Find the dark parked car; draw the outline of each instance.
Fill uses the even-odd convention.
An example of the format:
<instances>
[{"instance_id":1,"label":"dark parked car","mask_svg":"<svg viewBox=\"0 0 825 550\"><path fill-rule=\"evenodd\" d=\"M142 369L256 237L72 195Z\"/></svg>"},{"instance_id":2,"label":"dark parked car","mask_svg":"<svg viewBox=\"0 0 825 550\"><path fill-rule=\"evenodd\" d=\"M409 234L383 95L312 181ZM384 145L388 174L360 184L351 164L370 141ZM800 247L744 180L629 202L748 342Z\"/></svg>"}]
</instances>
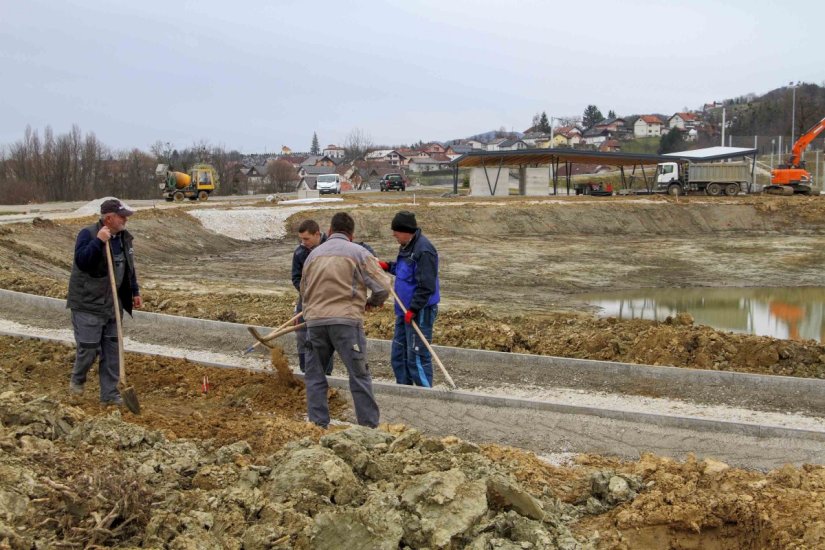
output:
<instances>
[{"instance_id":1,"label":"dark parked car","mask_svg":"<svg viewBox=\"0 0 825 550\"><path fill-rule=\"evenodd\" d=\"M401 191L405 191L406 187L406 182L403 176L398 173L390 173L383 176L380 181L380 189L382 192L394 189Z\"/></svg>"}]
</instances>

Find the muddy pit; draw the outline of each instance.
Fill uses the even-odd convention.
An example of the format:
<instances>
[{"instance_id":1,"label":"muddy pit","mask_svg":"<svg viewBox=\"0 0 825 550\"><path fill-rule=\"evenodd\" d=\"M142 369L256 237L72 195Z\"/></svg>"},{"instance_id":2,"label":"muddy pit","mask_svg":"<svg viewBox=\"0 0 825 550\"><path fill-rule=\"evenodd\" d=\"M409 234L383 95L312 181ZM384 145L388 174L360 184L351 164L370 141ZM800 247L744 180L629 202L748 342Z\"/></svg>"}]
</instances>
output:
<instances>
[{"instance_id":1,"label":"muddy pit","mask_svg":"<svg viewBox=\"0 0 825 550\"><path fill-rule=\"evenodd\" d=\"M519 450L423 436L412 427L384 426L373 433L336 427L326 434L305 422L302 388L280 383L274 374L211 369L178 360L127 355L131 383L140 388L141 416L98 406L93 372L84 397L71 401L63 391L74 351L56 344L5 338L0 343L0 545L15 547L74 545L222 548L331 548L346 547L595 548L810 548L825 546L825 475L819 466L790 467L766 473L735 469L709 459L680 462L650 455L631 463L587 454L560 468ZM695 325L684 315L663 323L594 318L577 303L577 293L608 288L825 285L821 272L825 203L817 198L754 197L715 201L696 199L599 202L472 201L458 212L434 203L415 206L419 221L441 252L443 302L434 340L445 345L701 368L819 377L825 372L825 347L818 344L730 334ZM184 212L168 210L142 212L131 220L147 310L271 326L289 318L295 295L288 278L293 242L243 242L210 233ZM0 226L0 288L64 297L74 237L86 220ZM385 229L397 206L354 209L359 235L387 258L395 248ZM389 337L392 318L388 307L367 317L369 336ZM293 215L288 224L293 230L303 217L316 216L324 225L331 211ZM337 417L348 418L345 401L332 396ZM211 381L208 394L201 391L204 375Z\"/></svg>"}]
</instances>

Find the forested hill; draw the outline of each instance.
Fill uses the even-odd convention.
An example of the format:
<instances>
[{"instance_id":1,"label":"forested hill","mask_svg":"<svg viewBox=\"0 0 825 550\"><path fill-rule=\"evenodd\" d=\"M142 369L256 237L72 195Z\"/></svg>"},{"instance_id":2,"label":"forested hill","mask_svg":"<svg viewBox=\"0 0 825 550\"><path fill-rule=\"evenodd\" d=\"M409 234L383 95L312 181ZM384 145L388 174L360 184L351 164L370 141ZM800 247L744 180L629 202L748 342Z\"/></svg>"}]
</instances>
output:
<instances>
[{"instance_id":1,"label":"forested hill","mask_svg":"<svg viewBox=\"0 0 825 550\"><path fill-rule=\"evenodd\" d=\"M757 97L752 94L723 102L727 110L726 116L731 120L730 132L734 135L791 135L793 91L790 87L782 87ZM795 126L794 135L799 136L825 117L825 87L808 83L797 86L795 94ZM721 119L721 108L718 108L715 118Z\"/></svg>"}]
</instances>

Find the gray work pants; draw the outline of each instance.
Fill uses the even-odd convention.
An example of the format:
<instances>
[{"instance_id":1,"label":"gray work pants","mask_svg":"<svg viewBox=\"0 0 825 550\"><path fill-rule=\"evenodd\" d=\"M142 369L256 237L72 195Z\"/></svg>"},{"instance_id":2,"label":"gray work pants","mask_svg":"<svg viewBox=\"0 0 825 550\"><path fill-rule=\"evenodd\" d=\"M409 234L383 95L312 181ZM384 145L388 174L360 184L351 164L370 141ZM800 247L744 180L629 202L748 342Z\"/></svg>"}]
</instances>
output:
<instances>
[{"instance_id":1,"label":"gray work pants","mask_svg":"<svg viewBox=\"0 0 825 550\"><path fill-rule=\"evenodd\" d=\"M120 397L117 387L119 380L119 367L117 331L115 319L76 310L72 310L71 314L75 340L77 345L76 357L71 376L71 382L76 385L81 385L85 384L88 372L98 355L100 356L99 366L100 398L102 402L117 401Z\"/></svg>"},{"instance_id":2,"label":"gray work pants","mask_svg":"<svg viewBox=\"0 0 825 550\"><path fill-rule=\"evenodd\" d=\"M305 381L306 387L308 417L311 422L326 428L330 422L327 392L328 385L324 370L334 351L338 353L347 369L349 376L349 385L352 396L358 424L375 428L379 422L379 407L373 395L371 377L366 360L366 340L363 327L335 324L309 327L307 332Z\"/></svg>"}]
</instances>

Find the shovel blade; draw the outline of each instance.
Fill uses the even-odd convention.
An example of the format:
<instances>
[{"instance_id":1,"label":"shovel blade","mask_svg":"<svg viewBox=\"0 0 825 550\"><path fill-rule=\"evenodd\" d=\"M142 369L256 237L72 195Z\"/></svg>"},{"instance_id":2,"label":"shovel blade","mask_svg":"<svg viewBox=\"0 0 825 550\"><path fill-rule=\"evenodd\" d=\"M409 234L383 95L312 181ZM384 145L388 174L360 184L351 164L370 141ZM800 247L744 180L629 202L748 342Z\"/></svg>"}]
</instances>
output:
<instances>
[{"instance_id":1,"label":"shovel blade","mask_svg":"<svg viewBox=\"0 0 825 550\"><path fill-rule=\"evenodd\" d=\"M129 411L136 415L140 414L141 410L137 395L134 388L130 386L126 388L121 392L121 396L125 405Z\"/></svg>"}]
</instances>

